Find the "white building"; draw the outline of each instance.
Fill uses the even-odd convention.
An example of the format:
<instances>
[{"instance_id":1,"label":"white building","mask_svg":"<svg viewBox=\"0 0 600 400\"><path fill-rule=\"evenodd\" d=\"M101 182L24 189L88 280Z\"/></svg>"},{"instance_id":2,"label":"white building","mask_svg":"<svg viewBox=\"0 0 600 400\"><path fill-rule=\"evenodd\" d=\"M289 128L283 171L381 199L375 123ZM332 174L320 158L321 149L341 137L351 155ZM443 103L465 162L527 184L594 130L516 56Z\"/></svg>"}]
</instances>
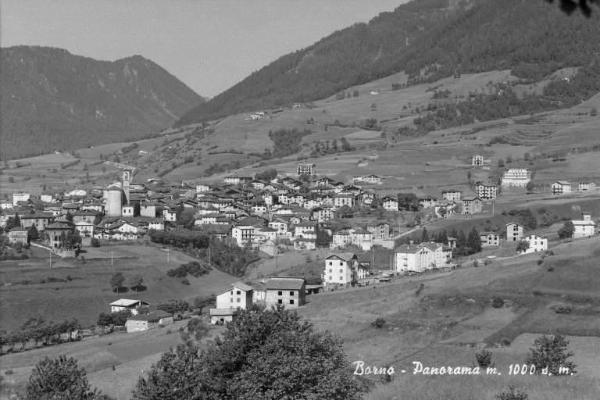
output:
<instances>
[{"instance_id":1,"label":"white building","mask_svg":"<svg viewBox=\"0 0 600 400\"><path fill-rule=\"evenodd\" d=\"M590 213L582 213L582 220L573 220L574 229L573 238L579 238L590 237L595 234L596 227L596 223L592 219Z\"/></svg>"},{"instance_id":2,"label":"white building","mask_svg":"<svg viewBox=\"0 0 600 400\"><path fill-rule=\"evenodd\" d=\"M19 202L27 202L29 201L31 196L30 195L29 193L21 192L19 193L13 193L12 196L12 202L13 206L17 206Z\"/></svg>"},{"instance_id":3,"label":"white building","mask_svg":"<svg viewBox=\"0 0 600 400\"><path fill-rule=\"evenodd\" d=\"M566 181L558 181L554 183L551 185L552 194L557 195L563 194L570 193L572 192L572 188L570 183Z\"/></svg>"},{"instance_id":4,"label":"white building","mask_svg":"<svg viewBox=\"0 0 600 400\"><path fill-rule=\"evenodd\" d=\"M422 272L429 269L440 268L445 266L451 258L451 252L444 249L442 244L430 242L417 245L402 245L395 249L394 260L394 268L396 272L406 272L410 271L417 272Z\"/></svg>"},{"instance_id":5,"label":"white building","mask_svg":"<svg viewBox=\"0 0 600 400\"><path fill-rule=\"evenodd\" d=\"M132 315L137 315L141 307L149 306L149 303L141 300L125 299L120 299L110 303L110 312L113 313L129 310Z\"/></svg>"},{"instance_id":6,"label":"white building","mask_svg":"<svg viewBox=\"0 0 600 400\"><path fill-rule=\"evenodd\" d=\"M475 186L475 192L480 199L485 200L492 200L496 198L497 196L497 186L495 185L487 185L480 182L478 182Z\"/></svg>"},{"instance_id":7,"label":"white building","mask_svg":"<svg viewBox=\"0 0 600 400\"><path fill-rule=\"evenodd\" d=\"M503 176L501 186L507 188L513 187L518 188L525 188L531 179L531 174L529 170L525 169L511 168L506 171Z\"/></svg>"},{"instance_id":8,"label":"white building","mask_svg":"<svg viewBox=\"0 0 600 400\"><path fill-rule=\"evenodd\" d=\"M481 155L474 155L472 158L472 166L483 166L484 164L484 157Z\"/></svg>"},{"instance_id":9,"label":"white building","mask_svg":"<svg viewBox=\"0 0 600 400\"><path fill-rule=\"evenodd\" d=\"M325 260L325 264L324 271L322 275L323 285L326 287L334 285L340 285L345 286L366 278L367 274L366 270L360 267L358 257L352 253L341 253L328 256Z\"/></svg>"},{"instance_id":10,"label":"white building","mask_svg":"<svg viewBox=\"0 0 600 400\"><path fill-rule=\"evenodd\" d=\"M524 230L523 226L516 223L509 223L507 224L506 225L506 240L509 242L517 242L521 240L523 238L524 234Z\"/></svg>"},{"instance_id":11,"label":"white building","mask_svg":"<svg viewBox=\"0 0 600 400\"><path fill-rule=\"evenodd\" d=\"M445 200L452 202L458 202L461 200L462 192L457 190L445 190L447 191L442 191L442 198Z\"/></svg>"},{"instance_id":12,"label":"white building","mask_svg":"<svg viewBox=\"0 0 600 400\"><path fill-rule=\"evenodd\" d=\"M481 246L485 248L486 247L498 247L500 244L500 235L496 233L492 232L485 232L480 235Z\"/></svg>"},{"instance_id":13,"label":"white building","mask_svg":"<svg viewBox=\"0 0 600 400\"><path fill-rule=\"evenodd\" d=\"M523 239L523 240L528 242L529 246L526 250L521 251L522 254L526 254L544 251L548 250L548 239L544 238L534 235L530 235L530 236Z\"/></svg>"},{"instance_id":14,"label":"white building","mask_svg":"<svg viewBox=\"0 0 600 400\"><path fill-rule=\"evenodd\" d=\"M595 183L591 182L579 182L578 187L578 191L582 192L583 191L590 191L595 189Z\"/></svg>"},{"instance_id":15,"label":"white building","mask_svg":"<svg viewBox=\"0 0 600 400\"><path fill-rule=\"evenodd\" d=\"M382 204L383 208L387 211L392 211L396 212L399 211L399 203L397 199L397 198L387 196L382 199Z\"/></svg>"}]
</instances>

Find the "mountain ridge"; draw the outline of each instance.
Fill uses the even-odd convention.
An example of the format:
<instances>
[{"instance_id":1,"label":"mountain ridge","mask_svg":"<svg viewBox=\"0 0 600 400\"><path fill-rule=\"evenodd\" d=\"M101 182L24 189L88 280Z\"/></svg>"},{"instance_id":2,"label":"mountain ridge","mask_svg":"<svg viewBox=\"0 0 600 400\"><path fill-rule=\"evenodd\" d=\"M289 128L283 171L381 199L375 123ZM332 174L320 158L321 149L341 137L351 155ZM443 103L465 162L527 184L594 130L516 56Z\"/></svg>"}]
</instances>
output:
<instances>
[{"instance_id":1,"label":"mountain ridge","mask_svg":"<svg viewBox=\"0 0 600 400\"><path fill-rule=\"evenodd\" d=\"M402 5L392 12L385 12L374 18L368 24L360 23L338 31L303 49L284 55L209 101L190 110L174 126L179 126L218 118L237 113L286 106L296 102L309 102L330 96L349 87L404 71L410 76L410 84L426 81L432 81L461 72L480 72L493 69L512 69L518 77L537 80L562 67L589 63L594 53L600 51L600 44L589 39L600 36L600 25L597 13L588 19L580 15L567 16L551 4L519 0L496 1L492 0L417 0Z\"/></svg>"},{"instance_id":2,"label":"mountain ridge","mask_svg":"<svg viewBox=\"0 0 600 400\"><path fill-rule=\"evenodd\" d=\"M113 61L97 60L89 57L72 54L68 50L54 47L34 46L13 46L0 49L2 77L1 82L2 96L0 100L1 111L2 155L3 159L39 154L53 150L71 150L92 145L135 139L155 134L168 127L190 108L205 100L159 65L140 55L134 55Z\"/></svg>"}]
</instances>

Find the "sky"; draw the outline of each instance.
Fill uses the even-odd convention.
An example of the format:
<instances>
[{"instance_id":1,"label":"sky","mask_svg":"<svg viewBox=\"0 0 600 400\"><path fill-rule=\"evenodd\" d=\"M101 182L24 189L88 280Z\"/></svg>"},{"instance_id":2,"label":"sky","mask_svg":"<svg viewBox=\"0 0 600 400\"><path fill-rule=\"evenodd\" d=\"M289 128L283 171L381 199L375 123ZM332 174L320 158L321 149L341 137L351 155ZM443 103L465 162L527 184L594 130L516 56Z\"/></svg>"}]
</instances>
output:
<instances>
[{"instance_id":1,"label":"sky","mask_svg":"<svg viewBox=\"0 0 600 400\"><path fill-rule=\"evenodd\" d=\"M75 54L102 60L113 60L139 54L159 64L202 96L211 97L225 90L270 62L287 53L306 47L333 32L358 22L367 22L381 12L391 11L407 0L0 0L0 46L5 47L19 45L37 45L63 48Z\"/></svg>"}]
</instances>

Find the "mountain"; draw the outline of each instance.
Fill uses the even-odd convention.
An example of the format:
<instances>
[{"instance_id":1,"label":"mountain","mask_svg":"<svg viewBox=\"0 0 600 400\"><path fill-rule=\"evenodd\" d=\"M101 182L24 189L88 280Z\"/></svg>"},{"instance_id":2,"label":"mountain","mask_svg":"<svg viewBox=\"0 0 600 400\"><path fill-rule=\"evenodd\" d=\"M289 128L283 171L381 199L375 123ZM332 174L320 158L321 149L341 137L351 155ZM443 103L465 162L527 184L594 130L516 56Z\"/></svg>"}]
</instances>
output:
<instances>
[{"instance_id":1,"label":"mountain","mask_svg":"<svg viewBox=\"0 0 600 400\"><path fill-rule=\"evenodd\" d=\"M413 0L390 12L382 13L367 24L362 23L334 33L309 47L284 56L251 75L223 93L189 111L176 124L181 125L217 118L235 113L289 105L295 102L308 102L332 95L346 88L403 71L409 75L409 84L427 81L431 82L458 72L479 72L497 69L512 69L515 76L536 81L561 67L586 65L600 50L600 24L597 12L590 19L577 14L567 16L556 6L540 0Z\"/></svg>"},{"instance_id":2,"label":"mountain","mask_svg":"<svg viewBox=\"0 0 600 400\"><path fill-rule=\"evenodd\" d=\"M56 48L25 46L0 48L1 70L1 155L3 159L34 155L54 150L69 150L99 144L135 139L157 133L161 130L170 126L190 108L205 100L176 78L154 62L137 55L112 62L96 60L72 54L65 50Z\"/></svg>"}]
</instances>

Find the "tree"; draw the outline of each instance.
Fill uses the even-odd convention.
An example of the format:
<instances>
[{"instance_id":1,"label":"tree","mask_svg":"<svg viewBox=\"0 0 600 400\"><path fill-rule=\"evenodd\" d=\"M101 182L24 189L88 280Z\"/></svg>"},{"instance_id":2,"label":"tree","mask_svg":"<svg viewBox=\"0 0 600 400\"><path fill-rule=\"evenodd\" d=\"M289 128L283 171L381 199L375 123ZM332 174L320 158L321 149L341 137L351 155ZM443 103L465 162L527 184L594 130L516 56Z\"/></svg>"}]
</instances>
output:
<instances>
[{"instance_id":1,"label":"tree","mask_svg":"<svg viewBox=\"0 0 600 400\"><path fill-rule=\"evenodd\" d=\"M28 230L28 241L33 241L38 240L40 236L38 231L35 225L32 225Z\"/></svg>"},{"instance_id":2,"label":"tree","mask_svg":"<svg viewBox=\"0 0 600 400\"><path fill-rule=\"evenodd\" d=\"M301 320L297 313L282 309L263 310L254 307L248 310L241 310L234 320L227 325L225 333L201 353L193 344L180 345L176 349L164 354L159 362L151 369L147 378L141 377L133 394L133 400L159 400L247 398L266 399L300 398L311 399L359 399L359 387L353 379L350 366L345 358L340 340L327 332L314 332L311 323Z\"/></svg>"},{"instance_id":3,"label":"tree","mask_svg":"<svg viewBox=\"0 0 600 400\"><path fill-rule=\"evenodd\" d=\"M31 400L99 400L107 397L100 394L96 389L92 390L88 382L85 369L79 367L75 359L62 355L55 359L51 359L47 357L37 363L29 379L26 389L26 399Z\"/></svg>"},{"instance_id":4,"label":"tree","mask_svg":"<svg viewBox=\"0 0 600 400\"><path fill-rule=\"evenodd\" d=\"M14 217L9 217L6 223L5 229L7 232L16 227L20 227L20 218L18 214L17 212Z\"/></svg>"},{"instance_id":5,"label":"tree","mask_svg":"<svg viewBox=\"0 0 600 400\"><path fill-rule=\"evenodd\" d=\"M276 178L278 173L276 169L274 168L270 168L262 172L255 175L255 179L259 180L270 181L275 178Z\"/></svg>"},{"instance_id":6,"label":"tree","mask_svg":"<svg viewBox=\"0 0 600 400\"><path fill-rule=\"evenodd\" d=\"M528 250L530 246L529 242L526 240L522 240L518 242L516 249L517 252L522 253Z\"/></svg>"},{"instance_id":7,"label":"tree","mask_svg":"<svg viewBox=\"0 0 600 400\"><path fill-rule=\"evenodd\" d=\"M422 234L421 237L421 242L424 243L429 242L429 236L428 232L426 228L423 228Z\"/></svg>"},{"instance_id":8,"label":"tree","mask_svg":"<svg viewBox=\"0 0 600 400\"><path fill-rule=\"evenodd\" d=\"M574 224L570 221L566 221L563 225L558 231L558 235L560 239L570 238L573 236L575 229Z\"/></svg>"},{"instance_id":9,"label":"tree","mask_svg":"<svg viewBox=\"0 0 600 400\"><path fill-rule=\"evenodd\" d=\"M475 227L473 227L468 236L467 243L467 247L470 248L473 253L475 253L480 252L482 248L481 243L481 237L479 233Z\"/></svg>"},{"instance_id":10,"label":"tree","mask_svg":"<svg viewBox=\"0 0 600 400\"><path fill-rule=\"evenodd\" d=\"M599 0L559 0L561 10L568 14L568 15L572 14L575 10L579 9L585 16L589 17L592 12L590 5L594 4L596 5L600 4ZM552 3L555 1L553 0L546 0L547 2Z\"/></svg>"},{"instance_id":11,"label":"tree","mask_svg":"<svg viewBox=\"0 0 600 400\"><path fill-rule=\"evenodd\" d=\"M562 335L552 335L548 336L544 335L534 341L534 348L530 348L530 354L525 362L530 365L535 365L536 373L540 373L547 368L547 372L553 375L561 375L561 368L568 368L568 374L575 373L576 366L573 362L568 360L574 353L567 351L567 347L569 343Z\"/></svg>"},{"instance_id":12,"label":"tree","mask_svg":"<svg viewBox=\"0 0 600 400\"><path fill-rule=\"evenodd\" d=\"M111 276L110 283L112 290L117 292L118 294L121 287L122 289L125 278L121 272L118 272Z\"/></svg>"},{"instance_id":13,"label":"tree","mask_svg":"<svg viewBox=\"0 0 600 400\"><path fill-rule=\"evenodd\" d=\"M527 192L533 192L535 186L532 180L531 180L527 183L526 188Z\"/></svg>"},{"instance_id":14,"label":"tree","mask_svg":"<svg viewBox=\"0 0 600 400\"><path fill-rule=\"evenodd\" d=\"M498 159L498 164L497 164L499 168L504 168L505 164L503 159L499 158L501 159Z\"/></svg>"},{"instance_id":15,"label":"tree","mask_svg":"<svg viewBox=\"0 0 600 400\"><path fill-rule=\"evenodd\" d=\"M143 278L140 274L135 274L129 278L129 284L132 289L133 289L137 292L141 287L142 289L143 282Z\"/></svg>"}]
</instances>

